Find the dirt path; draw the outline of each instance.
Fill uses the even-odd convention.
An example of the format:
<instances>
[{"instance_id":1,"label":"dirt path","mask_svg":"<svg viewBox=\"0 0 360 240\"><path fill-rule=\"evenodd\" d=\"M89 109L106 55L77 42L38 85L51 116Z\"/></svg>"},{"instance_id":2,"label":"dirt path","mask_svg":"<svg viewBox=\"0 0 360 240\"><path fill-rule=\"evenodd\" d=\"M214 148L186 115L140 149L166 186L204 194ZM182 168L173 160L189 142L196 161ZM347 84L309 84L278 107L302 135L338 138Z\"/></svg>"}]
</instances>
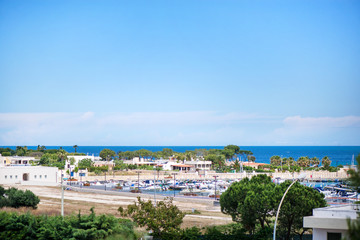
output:
<instances>
[{"instance_id":1,"label":"dirt path","mask_svg":"<svg viewBox=\"0 0 360 240\"><path fill-rule=\"evenodd\" d=\"M112 195L107 192L102 191L94 193L71 191L64 191L64 209L66 215L72 214L76 214L80 211L83 213L89 213L90 207L94 207L97 214L107 213L119 216L117 209L120 206L124 207L135 202L140 195L142 199L146 199L154 200L154 196L146 194L122 193L117 193L117 195ZM213 201L209 199L195 199L179 197L175 197L173 203L183 211L186 211L187 215L184 219L183 227L189 227L196 226L201 227L231 223L232 222L230 217L221 213L220 207L213 207ZM55 187L34 186L14 185L4 185L4 187L15 187L24 190L28 189L38 196L41 200L37 210L33 210L34 214L60 214L61 208L61 187ZM194 215L190 213L195 209L200 212L200 214ZM165 198L162 196L157 196L158 201Z\"/></svg>"}]
</instances>

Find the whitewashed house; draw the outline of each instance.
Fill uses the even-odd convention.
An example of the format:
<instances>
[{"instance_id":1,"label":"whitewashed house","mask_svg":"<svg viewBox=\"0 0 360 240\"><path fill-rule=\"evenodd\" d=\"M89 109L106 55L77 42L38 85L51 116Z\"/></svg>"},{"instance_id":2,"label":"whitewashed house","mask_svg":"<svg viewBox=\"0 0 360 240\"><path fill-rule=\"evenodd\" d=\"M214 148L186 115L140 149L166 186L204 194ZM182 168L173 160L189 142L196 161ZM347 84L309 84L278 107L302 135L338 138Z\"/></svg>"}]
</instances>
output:
<instances>
[{"instance_id":1,"label":"whitewashed house","mask_svg":"<svg viewBox=\"0 0 360 240\"><path fill-rule=\"evenodd\" d=\"M54 186L58 185L58 168L54 167L34 166L23 166L0 166L0 183L7 184L14 184L31 185Z\"/></svg>"},{"instance_id":2,"label":"whitewashed house","mask_svg":"<svg viewBox=\"0 0 360 240\"><path fill-rule=\"evenodd\" d=\"M34 185L53 186L57 185L58 181L58 168L54 167L36 166L31 166L31 164L37 162L38 160L32 157L20 156L13 156L5 157L0 155L0 183L5 184L13 184Z\"/></svg>"},{"instance_id":3,"label":"whitewashed house","mask_svg":"<svg viewBox=\"0 0 360 240\"><path fill-rule=\"evenodd\" d=\"M313 216L304 217L303 222L303 228L313 228L313 240L339 240L343 239L346 235L348 231L347 219L355 220L359 217L360 209L360 205L356 204L351 204L347 205L339 205L321 208L313 209Z\"/></svg>"}]
</instances>

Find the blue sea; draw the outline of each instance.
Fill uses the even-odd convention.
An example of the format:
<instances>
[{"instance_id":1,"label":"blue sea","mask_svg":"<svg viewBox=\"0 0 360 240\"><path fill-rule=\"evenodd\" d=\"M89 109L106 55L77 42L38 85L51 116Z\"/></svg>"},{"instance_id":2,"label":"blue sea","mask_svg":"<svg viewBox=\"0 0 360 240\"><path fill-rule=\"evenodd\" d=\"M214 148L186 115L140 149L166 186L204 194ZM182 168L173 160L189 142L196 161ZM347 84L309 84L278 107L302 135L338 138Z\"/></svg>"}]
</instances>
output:
<instances>
[{"instance_id":1,"label":"blue sea","mask_svg":"<svg viewBox=\"0 0 360 240\"><path fill-rule=\"evenodd\" d=\"M300 156L316 157L321 160L324 156L328 156L332 162L331 166L344 165L348 165L352 163L353 154L355 159L358 154L360 154L360 146L240 146L240 150L248 150L253 152L253 154L256 158L256 162L263 163L270 163L270 156L278 155L284 157L293 157L296 161ZM121 151L131 151L145 149L155 152L156 151L160 151L164 148L169 148L177 152L185 152L186 150L205 149L223 149L225 146L79 146L77 151L86 154L98 156L102 149L107 148L116 152ZM62 148L68 152L74 152L74 148L71 146L62 146ZM59 149L61 146L46 146L46 149ZM37 149L37 146L28 146L29 149ZM4 147L9 147L15 150L16 146L1 146Z\"/></svg>"}]
</instances>

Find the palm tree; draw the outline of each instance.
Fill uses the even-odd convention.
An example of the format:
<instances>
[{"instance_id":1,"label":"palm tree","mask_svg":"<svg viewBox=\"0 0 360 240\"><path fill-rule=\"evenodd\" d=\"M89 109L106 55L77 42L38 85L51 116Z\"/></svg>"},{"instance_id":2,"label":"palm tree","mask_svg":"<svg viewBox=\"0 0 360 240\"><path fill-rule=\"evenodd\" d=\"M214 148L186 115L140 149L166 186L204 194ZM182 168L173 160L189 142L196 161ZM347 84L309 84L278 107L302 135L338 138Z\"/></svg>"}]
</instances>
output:
<instances>
[{"instance_id":1,"label":"palm tree","mask_svg":"<svg viewBox=\"0 0 360 240\"><path fill-rule=\"evenodd\" d=\"M236 171L240 171L240 164L238 159L237 158L233 164L233 166Z\"/></svg>"},{"instance_id":2,"label":"palm tree","mask_svg":"<svg viewBox=\"0 0 360 240\"><path fill-rule=\"evenodd\" d=\"M312 166L315 167L313 166L318 166L320 164L320 160L316 157L313 157L313 159L312 157L310 161Z\"/></svg>"},{"instance_id":3,"label":"palm tree","mask_svg":"<svg viewBox=\"0 0 360 240\"><path fill-rule=\"evenodd\" d=\"M67 154L65 150L59 150L58 152L58 156L60 159L62 161L67 159Z\"/></svg>"},{"instance_id":4,"label":"palm tree","mask_svg":"<svg viewBox=\"0 0 360 240\"><path fill-rule=\"evenodd\" d=\"M78 145L74 145L73 147L75 150L75 154L77 151Z\"/></svg>"},{"instance_id":5,"label":"palm tree","mask_svg":"<svg viewBox=\"0 0 360 240\"><path fill-rule=\"evenodd\" d=\"M326 157L322 158L322 164L325 169L329 168L329 167L331 164L331 159L330 161L329 157L325 156Z\"/></svg>"},{"instance_id":6,"label":"palm tree","mask_svg":"<svg viewBox=\"0 0 360 240\"><path fill-rule=\"evenodd\" d=\"M310 159L307 157L301 157L297 160L297 164L301 167L309 167L310 165Z\"/></svg>"}]
</instances>

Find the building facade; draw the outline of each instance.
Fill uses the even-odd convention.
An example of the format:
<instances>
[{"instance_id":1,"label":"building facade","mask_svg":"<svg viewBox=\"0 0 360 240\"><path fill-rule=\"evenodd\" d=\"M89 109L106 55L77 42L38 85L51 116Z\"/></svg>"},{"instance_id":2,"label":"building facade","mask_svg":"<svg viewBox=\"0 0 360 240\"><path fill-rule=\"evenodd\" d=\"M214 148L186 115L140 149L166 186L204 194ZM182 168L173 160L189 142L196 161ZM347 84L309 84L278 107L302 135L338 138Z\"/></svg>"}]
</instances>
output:
<instances>
[{"instance_id":1,"label":"building facade","mask_svg":"<svg viewBox=\"0 0 360 240\"><path fill-rule=\"evenodd\" d=\"M313 228L313 240L339 240L344 239L348 231L347 219L354 220L359 217L360 209L360 205L356 204L350 204L348 205L339 205L322 208L313 209L313 216L308 216L303 218L303 224L304 228Z\"/></svg>"},{"instance_id":2,"label":"building facade","mask_svg":"<svg viewBox=\"0 0 360 240\"><path fill-rule=\"evenodd\" d=\"M34 166L24 166L18 165L20 166L4 166L0 167L0 183L7 184L14 184L31 185L54 186L58 185L58 168L54 167Z\"/></svg>"}]
</instances>

